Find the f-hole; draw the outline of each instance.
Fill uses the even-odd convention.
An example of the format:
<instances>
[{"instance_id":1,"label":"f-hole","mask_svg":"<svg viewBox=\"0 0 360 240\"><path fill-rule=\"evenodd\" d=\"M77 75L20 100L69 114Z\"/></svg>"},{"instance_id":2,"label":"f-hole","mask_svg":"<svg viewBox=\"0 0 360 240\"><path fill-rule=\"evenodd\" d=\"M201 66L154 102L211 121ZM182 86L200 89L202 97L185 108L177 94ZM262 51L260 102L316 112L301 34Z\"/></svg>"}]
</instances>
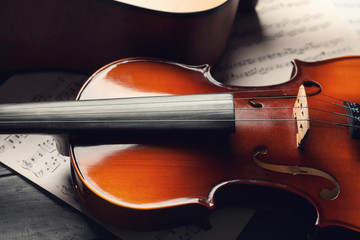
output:
<instances>
[{"instance_id":1,"label":"f-hole","mask_svg":"<svg viewBox=\"0 0 360 240\"><path fill-rule=\"evenodd\" d=\"M248 102L252 107L257 108L263 108L264 105L261 103L255 102L255 99L250 99Z\"/></svg>"},{"instance_id":2,"label":"f-hole","mask_svg":"<svg viewBox=\"0 0 360 240\"><path fill-rule=\"evenodd\" d=\"M307 96L313 96L318 94L321 93L322 89L322 87L318 82L311 80L307 80L303 82L303 85L306 89Z\"/></svg>"}]
</instances>

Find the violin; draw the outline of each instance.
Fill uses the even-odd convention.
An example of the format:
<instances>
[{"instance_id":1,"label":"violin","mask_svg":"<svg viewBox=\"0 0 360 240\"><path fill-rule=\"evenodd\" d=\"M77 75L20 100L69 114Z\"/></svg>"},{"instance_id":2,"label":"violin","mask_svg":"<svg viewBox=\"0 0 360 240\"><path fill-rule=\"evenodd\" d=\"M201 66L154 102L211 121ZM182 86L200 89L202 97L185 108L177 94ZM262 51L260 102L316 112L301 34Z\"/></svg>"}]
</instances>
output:
<instances>
[{"instance_id":1,"label":"violin","mask_svg":"<svg viewBox=\"0 0 360 240\"><path fill-rule=\"evenodd\" d=\"M230 192L228 198L240 194L242 199L248 197L238 192L239 186L258 187L281 190L298 196L313 206L316 212L315 225L320 227L339 226L360 232L360 184L358 180L360 165L360 98L358 92L360 88L360 56L350 56L314 62L293 61L294 67L291 78L284 83L270 86L246 87L227 85L216 81L212 76L208 65L192 66L157 59L137 58L124 59L108 64L93 74L80 90L76 101L14 104L0 105L0 131L9 133L20 132L35 132L57 134L59 151L71 156L71 170L74 186L79 198L88 211L101 220L117 227L131 229L153 229L186 221L203 221L216 206L218 194L225 188ZM264 203L270 197L265 194Z\"/></svg>"}]
</instances>

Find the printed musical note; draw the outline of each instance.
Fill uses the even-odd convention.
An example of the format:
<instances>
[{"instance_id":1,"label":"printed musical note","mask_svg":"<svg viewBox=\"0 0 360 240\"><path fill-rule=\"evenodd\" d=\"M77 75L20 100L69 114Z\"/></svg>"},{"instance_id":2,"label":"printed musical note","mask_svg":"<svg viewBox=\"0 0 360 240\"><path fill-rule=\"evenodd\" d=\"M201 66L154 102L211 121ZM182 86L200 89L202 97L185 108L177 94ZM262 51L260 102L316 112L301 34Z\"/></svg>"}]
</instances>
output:
<instances>
[{"instance_id":1,"label":"printed musical note","mask_svg":"<svg viewBox=\"0 0 360 240\"><path fill-rule=\"evenodd\" d=\"M30 135L15 134L11 135L0 135L0 161L6 165L71 205L76 208L79 208L79 204L74 199L74 195L70 196L72 186L68 179L70 179L70 165L69 158L61 155L57 152L55 141L51 136L43 135ZM61 72L51 72L49 73L34 73L14 75L0 87L0 102L15 102L42 101L63 100L74 99L81 86L87 78L85 75ZM20 85L27 86L21 89L16 88ZM64 189L67 189L67 194L64 194ZM35 84L36 89L32 89Z\"/></svg>"},{"instance_id":2,"label":"printed musical note","mask_svg":"<svg viewBox=\"0 0 360 240\"><path fill-rule=\"evenodd\" d=\"M51 138L47 139L47 140L43 142L38 144L38 148L39 147L41 152L43 151L47 152L51 152L50 153L55 151L56 149L55 140L52 138Z\"/></svg>"},{"instance_id":3,"label":"printed musical note","mask_svg":"<svg viewBox=\"0 0 360 240\"><path fill-rule=\"evenodd\" d=\"M23 140L25 140L28 135L18 134L14 135L2 135L0 139L0 153L5 151L10 148L11 149L15 149L17 146L18 145L22 144ZM1 139L2 138L4 139Z\"/></svg>"},{"instance_id":4,"label":"printed musical note","mask_svg":"<svg viewBox=\"0 0 360 240\"><path fill-rule=\"evenodd\" d=\"M42 91L35 95L31 100L32 102L47 101L53 100L60 101L72 99L75 97L78 91L81 87L83 81L79 81L76 79L77 75L73 74L69 74L65 76L63 75L58 76L55 80L54 84L46 88ZM75 79L72 82L71 79Z\"/></svg>"},{"instance_id":5,"label":"printed musical note","mask_svg":"<svg viewBox=\"0 0 360 240\"><path fill-rule=\"evenodd\" d=\"M69 196L74 196L74 190L72 186L70 185L61 185L62 189L61 187L61 191L64 195L65 194Z\"/></svg>"},{"instance_id":6,"label":"printed musical note","mask_svg":"<svg viewBox=\"0 0 360 240\"><path fill-rule=\"evenodd\" d=\"M37 144L37 150L29 157L23 160L21 164L22 168L26 169L32 172L35 176L40 178L45 176L49 173L53 173L61 164L68 164L66 158L57 153L57 150L55 144L55 139L49 138L40 143Z\"/></svg>"}]
</instances>

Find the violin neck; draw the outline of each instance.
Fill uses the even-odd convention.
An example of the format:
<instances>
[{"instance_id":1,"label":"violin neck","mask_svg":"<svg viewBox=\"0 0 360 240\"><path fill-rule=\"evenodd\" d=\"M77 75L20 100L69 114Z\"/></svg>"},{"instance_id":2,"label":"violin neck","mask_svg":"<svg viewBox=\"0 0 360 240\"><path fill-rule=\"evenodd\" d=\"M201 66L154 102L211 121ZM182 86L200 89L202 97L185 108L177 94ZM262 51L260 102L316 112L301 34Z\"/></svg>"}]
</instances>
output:
<instances>
[{"instance_id":1,"label":"violin neck","mask_svg":"<svg viewBox=\"0 0 360 240\"><path fill-rule=\"evenodd\" d=\"M40 133L59 134L76 133L96 131L116 133L127 132L131 133L135 132L180 131L221 131L230 133L235 131L235 119L234 102L232 94L226 93L218 94L178 95L151 97L74 101L11 104L0 105L0 133Z\"/></svg>"}]
</instances>

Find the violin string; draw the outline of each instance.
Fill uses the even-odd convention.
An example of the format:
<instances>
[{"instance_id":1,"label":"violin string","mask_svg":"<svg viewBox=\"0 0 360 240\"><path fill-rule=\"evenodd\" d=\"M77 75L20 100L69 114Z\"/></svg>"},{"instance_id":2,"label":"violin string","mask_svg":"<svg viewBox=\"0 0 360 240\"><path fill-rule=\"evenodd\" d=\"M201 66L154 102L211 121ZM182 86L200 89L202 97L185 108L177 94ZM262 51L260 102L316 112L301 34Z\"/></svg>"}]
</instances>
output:
<instances>
[{"instance_id":1,"label":"violin string","mask_svg":"<svg viewBox=\"0 0 360 240\"><path fill-rule=\"evenodd\" d=\"M88 107L94 107L98 106L99 101L105 101L103 102L107 104L104 106L110 106L114 105L118 106L125 105L129 105L129 104L129 103L125 103L111 102L115 99L104 99L102 100L81 100L81 102L86 102L89 104L85 106ZM235 97L232 99L237 100L252 100L275 99L284 99L295 98L298 96L296 95L284 95L282 96L276 96L254 97L244 97L246 98L239 97ZM165 102L163 101L153 101L137 103L131 103L130 104L139 105L144 105L162 103L166 104L167 103L173 103L177 102L186 103L190 103L195 102L192 100L187 101L182 99L178 101ZM326 103L332 104L343 108L352 108L347 106L331 102L311 96L300 96L299 97L303 97L309 98ZM195 101L197 102L205 102L203 101L209 102L225 100L229 100L228 98L218 99L220 98L212 100L206 99L202 99ZM46 103L42 106L36 106L36 110L43 109L53 108L53 106L46 105ZM26 105L22 108L17 108L13 110L15 111L31 109L31 103L28 103L29 109ZM69 105L65 107L69 108L73 108L82 107L82 105L77 105L75 104L71 106ZM322 95L336 99L340 101L346 101L337 98L322 94ZM91 102L96 102L92 105ZM64 101L64 103L68 102L70 101ZM76 102L78 101L74 101L72 102ZM255 109L259 109L261 108L257 108Z\"/></svg>"},{"instance_id":2,"label":"violin string","mask_svg":"<svg viewBox=\"0 0 360 240\"><path fill-rule=\"evenodd\" d=\"M277 121L287 121L292 122L296 121L307 122L305 121L313 122L317 122L317 123L333 125L345 127L354 128L360 128L360 126L355 126L357 125L339 123L326 121L319 120L313 119L276 119L238 119L234 120L237 122L246 121L255 121L260 122Z\"/></svg>"},{"instance_id":3,"label":"violin string","mask_svg":"<svg viewBox=\"0 0 360 240\"><path fill-rule=\"evenodd\" d=\"M36 108L31 108L31 103L29 104L25 104L29 106L28 108L27 106L14 108L13 110L8 110L6 111L11 111L18 112L24 110L35 110L40 111L38 110L54 109L54 106L46 105L46 104L42 106L36 106ZM246 98L234 98L234 100L252 100L273 99L277 99L292 98L296 96L276 96L274 97L268 97ZM169 103L181 102L182 103L192 103L195 101L185 101L181 100L183 101L162 102L162 101L157 102L157 101L148 102L134 103L130 103L137 106L142 105L147 105L151 104L164 103L164 104ZM129 105L129 103L112 103L108 102L104 102L104 103L103 107ZM312 99L323 102L336 105L340 107L347 108L351 108L349 107L330 102L320 99L311 97ZM208 100L210 99L202 100L198 100L195 102L204 102L202 101L211 102L215 102L224 100L230 100L225 98L224 99L220 99ZM62 107L71 108L80 108L85 106L73 104L75 105L60 106ZM87 104L86 107L90 108L100 106L97 104ZM249 110L270 109L272 108L248 108ZM285 108L294 108L292 107L282 107ZM280 107L275 107L272 109L278 108L282 108ZM242 108L242 110L246 110L246 108ZM299 96L302 97L308 97L306 96ZM99 100L102 101L108 101L106 100ZM0 104L0 108L1 110L1 106ZM97 103L99 103L98 100ZM76 102L78 101L73 101Z\"/></svg>"},{"instance_id":4,"label":"violin string","mask_svg":"<svg viewBox=\"0 0 360 240\"><path fill-rule=\"evenodd\" d=\"M251 99L249 100L272 99L294 98L297 96L288 95L284 96L276 96L266 97L244 98L234 98L234 100L238 100ZM296 107L269 107L255 108L235 108L234 111L249 110L272 109L293 109ZM350 115L339 113L317 108L307 107L307 108L328 113L350 118L354 118L358 120L358 118ZM321 99L316 98L311 96L312 99L345 108L351 108L346 106L341 105ZM185 111L212 111L217 110L215 111L228 110L234 110L232 109L202 109L200 110L182 110ZM134 103L142 105L144 104L163 103L168 103L166 102L157 102L151 101L153 102L138 103ZM123 111L117 111L115 112L104 112L98 113L102 115L106 113L110 114L111 113L127 113ZM358 128L358 126L347 125L340 123L332 123L333 124L343 126L354 127ZM212 101L229 100L224 98L225 99L207 100L197 100L200 101L205 101L209 102ZM112 103L106 106L113 105L123 105L127 103ZM284 121L283 119L268 119L267 121ZM332 96L325 95L325 96L341 101L345 101L334 97L330 97ZM247 120L248 121L265 121L265 119L259 120L257 119ZM90 104L85 107L94 107L98 105L96 104L92 105ZM45 105L40 108L44 109L51 107ZM71 108L79 106L74 105L72 106L66 106ZM156 110L150 112L160 112L162 111ZM82 113L77 112L77 114L89 114L87 113ZM192 101L182 101L180 102L194 102ZM242 121L241 119L237 119L234 121ZM0 116L1 117L7 117L6 115ZM200 121L198 120L188 120L191 121ZM39 110L39 107L37 106L36 110ZM187 121L185 118L181 121ZM24 117L29 115L23 114ZM22 110L18 108L16 111ZM166 110L163 112L171 112ZM296 119L291 120L296 122ZM149 121L147 120L139 120L142 121ZM164 121L162 120L154 120L157 121ZM211 121L209 120L201 120L204 121ZM135 113L133 111L128 113ZM308 97L306 96L299 96L302 97ZM145 112L142 109L141 112ZM55 115L58 113L52 113ZM316 121L315 119L310 121ZM133 121L131 120L125 120L128 121ZM27 107L23 109L28 109ZM173 121L178 121L177 119ZM286 122L290 120L285 120ZM332 122L325 122L330 123ZM320 122L322 121L317 121Z\"/></svg>"},{"instance_id":5,"label":"violin string","mask_svg":"<svg viewBox=\"0 0 360 240\"><path fill-rule=\"evenodd\" d=\"M180 110L183 112L197 112L218 111L216 112L223 111L229 111L233 110L237 111L256 110L267 110L284 109L288 109L305 108L317 111L319 111L344 117L353 118L353 119L357 119L357 118L351 115L339 113L317 108L311 107L268 107L256 108L252 108L248 107L250 108L218 109L201 109L191 110L193 109ZM97 112L91 113L94 117L96 115L111 114L119 114L134 113L138 112L145 113L164 113L162 112L168 113L172 112L176 113L180 111L174 110L161 110L155 109L157 110L151 110L143 111L145 110L133 111L115 111L113 110L105 112L104 111L96 113ZM17 117L23 117L34 116L34 114L18 114ZM90 113L88 112L78 112L75 114L80 115L85 115ZM52 113L47 113L47 117L48 116L54 115L55 116L59 114L55 112ZM0 115L0 118L13 117L10 115Z\"/></svg>"},{"instance_id":6,"label":"violin string","mask_svg":"<svg viewBox=\"0 0 360 240\"><path fill-rule=\"evenodd\" d=\"M313 97L310 97L313 99L317 101L319 101L330 104L340 107L345 108L350 108L350 107L343 105L342 105L332 102L317 98Z\"/></svg>"},{"instance_id":7,"label":"violin string","mask_svg":"<svg viewBox=\"0 0 360 240\"><path fill-rule=\"evenodd\" d=\"M338 112L334 112L322 109L311 107L263 107L261 108L235 108L235 110L247 110L264 109L270 110L275 109L309 109L317 111L319 111L323 112L340 116L345 117L354 118L352 119L357 119L357 118L351 115L339 113Z\"/></svg>"},{"instance_id":8,"label":"violin string","mask_svg":"<svg viewBox=\"0 0 360 240\"><path fill-rule=\"evenodd\" d=\"M297 98L295 97L304 98L309 98L313 99L317 101L319 101L330 104L344 108L350 108L350 109L352 108L344 105L342 105L332 102L321 99L311 96L301 96L291 95L287 95L285 96L278 96L262 97L244 98L234 98L234 100L255 100L272 99L280 99ZM337 99L336 97L335 99Z\"/></svg>"},{"instance_id":9,"label":"violin string","mask_svg":"<svg viewBox=\"0 0 360 240\"><path fill-rule=\"evenodd\" d=\"M271 107L253 108L247 107L249 108L236 108L208 109L191 109L179 110L182 112L199 112L218 111L216 112L225 111L229 111L234 110L239 112L240 111L247 111L245 110L252 111L262 110L291 109L301 109L299 108L315 110L344 117L347 117L357 119L354 116L326 110L312 107ZM178 110L159 110L157 109L153 110L149 110L143 111L145 110L141 109L138 111L133 111L135 110L129 111L120 111L116 110L116 111L112 109L113 110L107 111L95 112L91 113L94 117L95 115L112 114L124 114L128 113L128 114L140 112L141 113L170 113L172 112L177 113L180 111ZM23 117L34 116L34 114L26 114L22 113L24 114L17 114L17 117ZM57 112L51 112L53 113L48 113L45 115L49 116L54 115L52 116L57 116L60 114ZM84 115L89 114L89 112L76 112L77 115ZM12 117L12 115L1 115L0 113L0 119L3 118ZM39 113L42 114L44 113Z\"/></svg>"},{"instance_id":10,"label":"violin string","mask_svg":"<svg viewBox=\"0 0 360 240\"><path fill-rule=\"evenodd\" d=\"M266 108L263 107L259 108L238 108L234 110L250 110L271 109L285 109L296 108L294 107L270 107ZM247 98L234 98L234 100L246 100L251 99L249 100L264 99L271 99L284 98L285 96L275 96L271 97L267 97ZM338 113L316 108L308 107L310 109L329 113L346 117L354 118L353 116L345 114ZM313 97L310 98L312 99L326 103L331 104L344 108L352 108L347 106L341 105L321 99ZM118 106L123 105L128 105L125 103L114 103L107 102L106 106L110 106L114 105ZM118 112L105 112L103 111L98 114L111 113L133 113L134 111L130 112L122 111L115 110ZM163 102L162 102L153 101L149 102L136 103L140 105L146 104L163 103ZM229 100L225 98L224 99L204 100L198 100L197 102L205 101L209 102L214 101ZM51 106L43 105L45 106L41 106L41 109L54 108ZM67 106L65 107L71 108L82 107L78 105L73 105L71 106ZM99 106L96 104L92 105L91 103L90 105L86 105L86 107L90 107L88 108ZM20 110L24 110L29 108L17 108L14 111L18 112ZM202 109L200 110L196 110L199 111L209 111L214 109ZM184 103L189 102L187 103L191 103L194 101L183 101L183 100L180 102ZM337 98L326 95L328 97L330 97L336 99L340 101L344 101ZM287 98L291 98L295 96L286 96L286 99ZM220 109L216 111L223 110L231 110L229 109ZM153 112L162 112L158 110L154 110L156 111L150 111ZM37 106L36 110L39 110L39 106ZM111 102L111 99L106 99L103 101L110 100ZM77 112L77 114L81 114L83 113ZM24 114L23 114L22 116L29 116ZM308 97L306 96L298 96L301 97ZM7 116L2 116L0 115L1 117L5 117ZM187 110L190 111L195 111L193 110ZM166 110L166 111L171 112L171 111ZM143 112L143 110L139 111ZM173 101L176 102L178 101ZM58 113L53 113L56 114Z\"/></svg>"},{"instance_id":11,"label":"violin string","mask_svg":"<svg viewBox=\"0 0 360 240\"><path fill-rule=\"evenodd\" d=\"M265 123L270 122L295 122L299 121L303 122L307 121L311 122L315 122L323 124L334 125L344 127L354 128L359 129L360 127L356 125L339 123L319 120L313 119L299 119L301 120L293 119L234 119L183 119L179 120L173 119L165 119L161 120L157 119L133 119L121 120L98 120L95 122L104 124L111 123L121 123L144 122L249 122L247 121L256 122L261 122ZM57 124L64 123L92 123L95 121L89 120L50 120L52 121L44 120L29 121L21 120L14 121L0 121L0 125L3 124L26 123L59 123Z\"/></svg>"},{"instance_id":12,"label":"violin string","mask_svg":"<svg viewBox=\"0 0 360 240\"><path fill-rule=\"evenodd\" d=\"M296 98L297 94L293 95L285 95L281 96L265 97L253 97L241 98L237 97L236 99L234 96L234 100L250 100L263 99L281 99ZM115 99L103 99L101 100L79 100L82 102L89 102L87 103L103 101L108 103L106 104L109 105L128 105L128 103L113 103L107 102ZM264 89L266 90L238 91L232 92L212 93L213 94L225 94L227 93L232 94L248 92L250 93L253 92L267 92L280 91L278 90L268 90ZM180 102L184 103L189 102L194 102L192 101L185 101L182 99L178 101L165 102L163 101L153 101L138 103L133 103L136 104L145 104L164 103L169 103ZM208 101L228 100L227 98L219 99L220 98L212 100L207 99L201 100L197 100L197 102ZM52 106L48 106L44 105L40 107L44 109L49 108L53 108ZM23 107L25 108L17 108L17 110L19 110L30 109L26 106ZM92 107L99 106L96 104L92 105L90 104L89 103L88 107ZM167 97L172 96L177 96L175 95L162 95ZM31 106L31 102L27 103L23 104ZM281 89L284 90L293 90L295 91L297 89ZM66 106L69 107L80 107L79 106L72 106ZM163 97L161 96L154 96L157 97ZM153 96L149 96L150 99ZM63 101L66 102L71 102L69 101ZM47 102L41 102L44 103L49 103ZM4 104L7 105L12 105L10 104ZM35 107L38 109L39 106ZM74 101L72 102L76 102L78 101Z\"/></svg>"},{"instance_id":13,"label":"violin string","mask_svg":"<svg viewBox=\"0 0 360 240\"><path fill-rule=\"evenodd\" d=\"M202 121L206 122L213 121L238 121L236 122L245 121L255 121L259 122L272 121L298 121L295 119L234 119L221 119L217 120L211 119L183 119L179 120L173 119L166 120L156 119L138 119L116 120L100 120L98 119L94 121L106 123L117 122L142 121L189 121ZM199 109L193 110L189 109L185 110L180 110L183 112L194 112L219 111L229 111L233 110L237 112L247 110L264 110L287 109L306 108L327 113L350 118L356 118L350 115L349 115L316 108L312 107L271 107L253 108L249 108L217 109ZM105 114L113 114L136 113L133 111L112 111L96 113L90 113L94 116L98 114L101 116ZM53 120L49 121L44 119L43 122L61 123L70 122L93 122L93 120L86 121L84 120ZM23 123L27 122L30 123L41 122L41 120L32 121L24 119L26 120L8 121L4 120L0 122L1 124L18 123ZM180 112L176 110L157 110L149 110L145 111L141 110L137 112L146 113L157 113L166 112L164 113L175 112L173 113ZM358 126L322 121L314 119L307 120L300 120L303 121L313 121L342 126L354 127L358 128ZM33 116L33 114L24 114L16 116L19 117ZM88 112L77 112L76 115L84 115L88 114ZM47 116L56 115L59 113L48 113ZM0 117L10 117L5 115L1 116Z\"/></svg>"},{"instance_id":14,"label":"violin string","mask_svg":"<svg viewBox=\"0 0 360 240\"><path fill-rule=\"evenodd\" d=\"M343 99L338 98L333 96L327 95L322 93L321 95L326 97L330 98L343 102L349 102Z\"/></svg>"},{"instance_id":15,"label":"violin string","mask_svg":"<svg viewBox=\"0 0 360 240\"><path fill-rule=\"evenodd\" d=\"M292 95L296 97L297 94L299 89L293 88L285 88L283 89L269 89L247 90L231 91L227 93L231 93L236 94L251 93L255 93L272 92L286 92L288 93L293 91L295 93ZM260 87L255 87L258 88ZM249 88L251 88L250 86Z\"/></svg>"},{"instance_id":16,"label":"violin string","mask_svg":"<svg viewBox=\"0 0 360 240\"><path fill-rule=\"evenodd\" d=\"M284 99L295 98L298 96L294 95L284 95L282 96L274 96L258 97L234 97L234 100L262 100L266 99L264 100L271 99Z\"/></svg>"},{"instance_id":17,"label":"violin string","mask_svg":"<svg viewBox=\"0 0 360 240\"><path fill-rule=\"evenodd\" d=\"M313 96L303 96L289 95L279 96L261 97L245 98L234 98L234 100L253 100L272 99L284 99L300 97L301 98L310 98L314 100L319 101L337 106L342 108L351 109L352 109L351 107L344 105L338 104L334 102L332 102L317 98ZM321 94L324 96L335 99L339 101L347 102L348 101L344 100L334 97L327 95Z\"/></svg>"}]
</instances>

